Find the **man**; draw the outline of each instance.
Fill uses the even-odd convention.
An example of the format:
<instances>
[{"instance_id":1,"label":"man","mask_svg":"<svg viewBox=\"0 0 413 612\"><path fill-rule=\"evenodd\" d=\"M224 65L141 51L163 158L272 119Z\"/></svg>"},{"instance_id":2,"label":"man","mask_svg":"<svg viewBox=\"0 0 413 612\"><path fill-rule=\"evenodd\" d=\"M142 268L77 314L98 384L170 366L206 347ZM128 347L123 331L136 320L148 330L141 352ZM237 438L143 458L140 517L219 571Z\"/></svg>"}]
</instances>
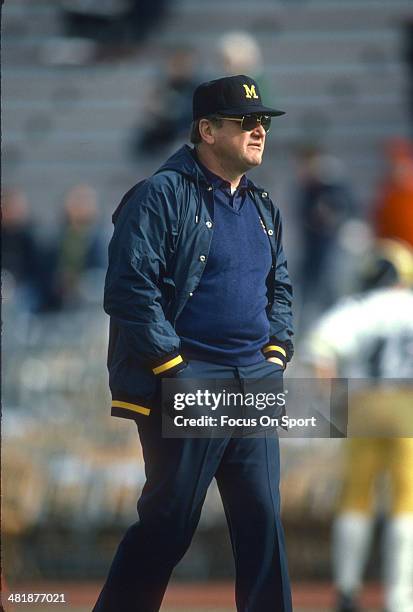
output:
<instances>
[{"instance_id":1,"label":"man","mask_svg":"<svg viewBox=\"0 0 413 612\"><path fill-rule=\"evenodd\" d=\"M385 151L386 170L381 176L375 200L372 209L372 221L376 235L382 238L393 238L402 240L413 246L413 218L411 206L413 198L413 144L409 139L399 137L390 139L386 144Z\"/></svg>"},{"instance_id":2,"label":"man","mask_svg":"<svg viewBox=\"0 0 413 612\"><path fill-rule=\"evenodd\" d=\"M344 479L339 511L333 526L333 545L334 579L338 593L337 612L360 612L358 596L374 525L374 486L381 475L388 474L391 484L391 507L385 530L383 552L386 612L413 612L413 447L411 410L413 403L411 382L413 378L413 253L408 244L392 240L381 240L378 244L363 273L363 292L358 295L345 298L323 316L308 337L306 352L313 364L318 376L328 378L343 377L359 379L356 390L351 395L349 418L349 432L352 438L346 441L346 458Z\"/></svg>"},{"instance_id":3,"label":"man","mask_svg":"<svg viewBox=\"0 0 413 612\"><path fill-rule=\"evenodd\" d=\"M114 216L115 229L108 253L110 260L105 289L105 310L110 316L109 366L113 415L136 420L143 449L147 480L138 504L139 521L129 528L117 551L106 582L94 610L98 612L151 612L159 610L172 570L189 547L210 482L216 477L229 525L236 567L236 601L239 612L290 612L292 608L283 532L280 520L278 437L269 430L260 437L192 439L163 438L161 432L160 381L161 377L229 378L238 381L241 389L248 378L279 379L292 353L291 287L282 247L280 214L265 191L246 178L245 172L261 163L271 118L285 113L262 105L258 84L244 74L223 78L202 84L194 91L191 139L195 147L184 146L150 178L138 184L126 194Z\"/></svg>"},{"instance_id":4,"label":"man","mask_svg":"<svg viewBox=\"0 0 413 612\"><path fill-rule=\"evenodd\" d=\"M340 231L354 214L356 209L355 200L345 175L344 166L339 159L326 153L320 146L301 146L297 151L297 184L295 190L295 196L302 249L299 274L301 297L301 327L305 330L318 314L332 305L338 293L337 281L339 242Z\"/></svg>"}]
</instances>

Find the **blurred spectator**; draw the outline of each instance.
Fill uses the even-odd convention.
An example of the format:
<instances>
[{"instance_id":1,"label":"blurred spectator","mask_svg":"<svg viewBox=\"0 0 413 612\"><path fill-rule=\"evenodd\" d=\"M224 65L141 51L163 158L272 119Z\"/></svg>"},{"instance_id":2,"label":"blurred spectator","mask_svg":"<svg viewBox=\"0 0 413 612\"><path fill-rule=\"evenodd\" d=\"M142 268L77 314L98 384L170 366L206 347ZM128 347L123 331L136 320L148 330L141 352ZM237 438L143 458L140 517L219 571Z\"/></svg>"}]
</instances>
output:
<instances>
[{"instance_id":1,"label":"blurred spectator","mask_svg":"<svg viewBox=\"0 0 413 612\"><path fill-rule=\"evenodd\" d=\"M106 264L106 236L98 219L97 197L96 192L92 187L86 184L78 184L68 192L64 205L64 216L56 243L51 246L48 261L50 268L48 288L42 310L58 310L64 308L76 307L89 298L88 293L89 288L95 295L96 289L93 282L94 275L98 274L99 281L103 282L101 276Z\"/></svg>"},{"instance_id":2,"label":"blurred spectator","mask_svg":"<svg viewBox=\"0 0 413 612\"><path fill-rule=\"evenodd\" d=\"M160 77L158 82L149 94L142 116L144 123L137 126L133 146L135 154L156 154L172 144L178 139L187 137L192 118L192 97L193 91L198 84L199 76L197 69L197 55L192 47L180 46L170 51L166 59L165 73Z\"/></svg>"},{"instance_id":3,"label":"blurred spectator","mask_svg":"<svg viewBox=\"0 0 413 612\"><path fill-rule=\"evenodd\" d=\"M93 41L99 45L95 59L115 57L120 53L133 49L145 42L152 29L159 24L165 16L168 0L63 0L63 21L66 34L74 40L73 52L77 57L77 45L83 41L88 40Z\"/></svg>"},{"instance_id":4,"label":"blurred spectator","mask_svg":"<svg viewBox=\"0 0 413 612\"><path fill-rule=\"evenodd\" d=\"M388 167L386 176L380 187L373 214L373 223L378 236L385 238L399 238L413 246L413 144L406 139L399 138L391 140L387 145L386 150Z\"/></svg>"},{"instance_id":5,"label":"blurred spectator","mask_svg":"<svg viewBox=\"0 0 413 612\"><path fill-rule=\"evenodd\" d=\"M342 300L319 320L307 338L305 352L313 365L316 375L322 378L351 378L363 379L350 386L349 421L349 432L353 437L345 442L346 460L340 508L334 524L333 541L334 580L338 593L337 612L360 612L357 600L374 526L375 488L381 475L390 476L391 492L391 506L384 536L384 569L386 612L413 612L413 438L404 436L412 435L413 424L411 412L413 401L412 381L413 372L413 252L409 246L395 241L383 240L366 263L362 277L363 293Z\"/></svg>"},{"instance_id":6,"label":"blurred spectator","mask_svg":"<svg viewBox=\"0 0 413 612\"><path fill-rule=\"evenodd\" d=\"M13 303L23 310L28 311L36 310L40 297L40 285L39 272L40 254L35 240L33 227L30 217L28 201L26 195L18 189L4 191L2 202L2 250L3 298L13 297Z\"/></svg>"},{"instance_id":7,"label":"blurred spectator","mask_svg":"<svg viewBox=\"0 0 413 612\"><path fill-rule=\"evenodd\" d=\"M268 91L269 87L263 75L263 62L262 53L259 45L254 36L247 32L242 31L229 31L219 38L217 47L218 49L218 63L222 68L224 75L229 75L244 74L251 75L258 83L263 98L269 97L273 93Z\"/></svg>"},{"instance_id":8,"label":"blurred spectator","mask_svg":"<svg viewBox=\"0 0 413 612\"><path fill-rule=\"evenodd\" d=\"M301 232L302 254L298 284L301 290L301 307L306 321L310 320L317 313L331 305L336 297L335 282L335 266L334 257L337 251L339 232L347 221L355 214L356 207L353 195L345 178L343 165L340 160L324 153L317 147L304 147L297 152L298 168L298 184L296 189L297 217Z\"/></svg>"},{"instance_id":9,"label":"blurred spectator","mask_svg":"<svg viewBox=\"0 0 413 612\"><path fill-rule=\"evenodd\" d=\"M218 48L219 58L226 75L245 74L251 75L255 78L260 76L262 69L262 55L258 44L254 37L247 32L243 31L234 31L224 34L218 41Z\"/></svg>"}]
</instances>

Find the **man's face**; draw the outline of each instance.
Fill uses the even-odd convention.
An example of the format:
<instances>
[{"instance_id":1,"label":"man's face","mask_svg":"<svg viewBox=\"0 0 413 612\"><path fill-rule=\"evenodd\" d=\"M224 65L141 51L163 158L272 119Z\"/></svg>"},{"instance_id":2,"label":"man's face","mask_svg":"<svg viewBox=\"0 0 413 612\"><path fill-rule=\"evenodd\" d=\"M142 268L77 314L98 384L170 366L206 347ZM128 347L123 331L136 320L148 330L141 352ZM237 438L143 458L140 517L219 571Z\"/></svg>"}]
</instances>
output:
<instances>
[{"instance_id":1,"label":"man's face","mask_svg":"<svg viewBox=\"0 0 413 612\"><path fill-rule=\"evenodd\" d=\"M241 174L252 168L261 164L265 145L266 133L264 129L259 123L255 129L248 131L242 131L240 122L223 119L220 127L215 127L213 132L215 140L212 146L215 156L220 160L222 164L229 166L235 171L239 171Z\"/></svg>"}]
</instances>

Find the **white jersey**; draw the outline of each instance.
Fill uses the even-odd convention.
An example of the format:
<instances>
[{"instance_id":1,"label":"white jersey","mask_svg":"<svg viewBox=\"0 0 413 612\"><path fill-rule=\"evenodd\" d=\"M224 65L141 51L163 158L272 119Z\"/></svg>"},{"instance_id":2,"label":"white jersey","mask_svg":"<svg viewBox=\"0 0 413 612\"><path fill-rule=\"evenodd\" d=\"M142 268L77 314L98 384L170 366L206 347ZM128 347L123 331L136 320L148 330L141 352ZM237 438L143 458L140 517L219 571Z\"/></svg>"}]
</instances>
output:
<instances>
[{"instance_id":1,"label":"white jersey","mask_svg":"<svg viewBox=\"0 0 413 612\"><path fill-rule=\"evenodd\" d=\"M401 288L386 288L343 299L323 316L305 341L304 354L311 362L321 364L335 363L338 370L338 376L348 378L413 378L413 291Z\"/></svg>"}]
</instances>

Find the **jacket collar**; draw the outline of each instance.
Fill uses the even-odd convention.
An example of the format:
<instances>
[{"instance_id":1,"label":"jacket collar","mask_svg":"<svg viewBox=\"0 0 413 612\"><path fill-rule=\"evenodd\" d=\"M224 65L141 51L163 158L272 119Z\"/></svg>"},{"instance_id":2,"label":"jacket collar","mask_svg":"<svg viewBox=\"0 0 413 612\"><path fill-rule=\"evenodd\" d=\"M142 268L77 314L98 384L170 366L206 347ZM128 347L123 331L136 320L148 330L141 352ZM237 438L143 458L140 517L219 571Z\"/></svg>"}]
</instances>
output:
<instances>
[{"instance_id":1,"label":"jacket collar","mask_svg":"<svg viewBox=\"0 0 413 612\"><path fill-rule=\"evenodd\" d=\"M211 181L206 175L204 171L204 167L196 158L191 147L187 145L184 145L173 154L154 174L158 174L167 171L175 171L200 184L210 185ZM252 191L268 195L265 190L257 185L247 177L245 175L245 182L242 186Z\"/></svg>"},{"instance_id":2,"label":"jacket collar","mask_svg":"<svg viewBox=\"0 0 413 612\"><path fill-rule=\"evenodd\" d=\"M216 174L207 167L200 161L195 149L193 149L192 154L194 158L196 163L199 167L203 174L210 184L217 188L230 189L230 183L226 180L220 176ZM244 173L241 178L238 188L244 189L248 188L248 179Z\"/></svg>"}]
</instances>

